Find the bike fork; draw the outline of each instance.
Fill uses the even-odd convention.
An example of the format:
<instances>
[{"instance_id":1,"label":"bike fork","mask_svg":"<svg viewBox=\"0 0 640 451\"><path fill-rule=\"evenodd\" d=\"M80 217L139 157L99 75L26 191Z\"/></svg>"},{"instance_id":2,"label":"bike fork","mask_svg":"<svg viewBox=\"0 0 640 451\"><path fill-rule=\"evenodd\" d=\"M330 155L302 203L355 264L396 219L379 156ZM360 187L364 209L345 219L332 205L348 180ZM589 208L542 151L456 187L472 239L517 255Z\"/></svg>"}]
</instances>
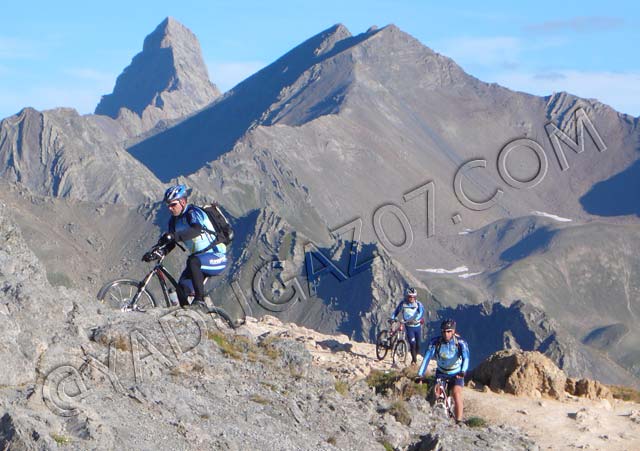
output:
<instances>
[{"instance_id":1,"label":"bike fork","mask_svg":"<svg viewBox=\"0 0 640 451\"><path fill-rule=\"evenodd\" d=\"M138 289L132 298L129 302L122 306L121 311L129 311L133 310L142 311L139 307L138 309L136 305L139 299L143 292L146 288L150 281L155 271L156 270L152 270L138 285Z\"/></svg>"}]
</instances>

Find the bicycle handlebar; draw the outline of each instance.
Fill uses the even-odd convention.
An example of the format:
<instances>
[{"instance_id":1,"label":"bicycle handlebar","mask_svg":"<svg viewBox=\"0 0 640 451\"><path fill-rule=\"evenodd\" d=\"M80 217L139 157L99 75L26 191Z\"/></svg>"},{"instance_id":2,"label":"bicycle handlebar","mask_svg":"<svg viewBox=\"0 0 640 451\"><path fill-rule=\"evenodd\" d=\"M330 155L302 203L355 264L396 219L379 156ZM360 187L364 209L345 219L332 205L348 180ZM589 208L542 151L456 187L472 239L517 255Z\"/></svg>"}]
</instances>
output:
<instances>
[{"instance_id":1,"label":"bicycle handlebar","mask_svg":"<svg viewBox=\"0 0 640 451\"><path fill-rule=\"evenodd\" d=\"M168 244L156 244L147 252L143 255L142 260L146 262L150 262L160 260L166 255L166 251Z\"/></svg>"}]
</instances>

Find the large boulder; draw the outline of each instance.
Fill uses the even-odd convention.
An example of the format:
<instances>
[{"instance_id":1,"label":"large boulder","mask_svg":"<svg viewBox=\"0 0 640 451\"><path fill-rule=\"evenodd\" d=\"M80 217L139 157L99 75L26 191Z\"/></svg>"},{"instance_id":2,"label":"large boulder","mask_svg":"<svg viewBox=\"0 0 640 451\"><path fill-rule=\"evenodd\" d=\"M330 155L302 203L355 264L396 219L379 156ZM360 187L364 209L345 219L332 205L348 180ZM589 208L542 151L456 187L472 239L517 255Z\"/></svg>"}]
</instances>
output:
<instances>
[{"instance_id":1,"label":"large boulder","mask_svg":"<svg viewBox=\"0 0 640 451\"><path fill-rule=\"evenodd\" d=\"M503 350L493 354L473 370L473 378L474 382L488 386L495 391L503 390L508 393L516 395L537 396L541 394L555 398L559 398L564 395L566 379L566 374L561 370L547 357L537 351Z\"/></svg>"},{"instance_id":2,"label":"large boulder","mask_svg":"<svg viewBox=\"0 0 640 451\"><path fill-rule=\"evenodd\" d=\"M565 391L570 394L576 396L585 397L589 399L607 399L612 400L613 396L608 387L598 381L584 378L583 379L567 378L565 387Z\"/></svg>"}]
</instances>

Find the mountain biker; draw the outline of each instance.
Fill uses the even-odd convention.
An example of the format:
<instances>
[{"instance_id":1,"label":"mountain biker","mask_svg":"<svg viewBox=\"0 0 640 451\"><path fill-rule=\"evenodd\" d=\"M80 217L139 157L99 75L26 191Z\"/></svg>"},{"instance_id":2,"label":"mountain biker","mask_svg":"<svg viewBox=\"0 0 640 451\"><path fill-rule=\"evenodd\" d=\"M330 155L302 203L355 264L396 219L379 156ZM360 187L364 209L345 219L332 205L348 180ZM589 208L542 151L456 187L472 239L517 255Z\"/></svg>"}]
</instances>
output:
<instances>
[{"instance_id":1,"label":"mountain biker","mask_svg":"<svg viewBox=\"0 0 640 451\"><path fill-rule=\"evenodd\" d=\"M204 306L204 276L214 276L220 274L226 267L227 261L225 244L216 242L216 237L213 226L206 213L198 207L188 203L186 185L179 184L172 186L165 191L164 200L171 214L168 226L168 232L164 233L159 240L159 244L168 244L167 251L171 251L177 242L183 242L190 254L187 260L186 267L179 279L178 299L182 307L188 305L187 298L191 293L195 293L192 305L197 306Z\"/></svg>"},{"instance_id":2,"label":"mountain biker","mask_svg":"<svg viewBox=\"0 0 640 451\"><path fill-rule=\"evenodd\" d=\"M417 299L417 292L415 288L408 288L406 292L406 299L400 302L391 316L391 320L395 321L398 316L402 312L402 319L405 323L406 329L406 334L412 358L411 364L417 364L417 356L420 351L420 346L421 328L424 321L424 315L425 311L423 305Z\"/></svg>"},{"instance_id":3,"label":"mountain biker","mask_svg":"<svg viewBox=\"0 0 640 451\"><path fill-rule=\"evenodd\" d=\"M429 346L425 354L424 359L418 372L418 378L422 378L427 368L430 359L435 356L437 364L435 375L436 379L443 378L447 380L448 386L452 388L452 394L455 404L455 417L457 425L462 422L463 408L462 389L464 385L464 377L469 365L469 349L467 343L456 332L456 322L452 319L445 319L441 324L441 335L431 339ZM440 394L436 392L436 397Z\"/></svg>"}]
</instances>

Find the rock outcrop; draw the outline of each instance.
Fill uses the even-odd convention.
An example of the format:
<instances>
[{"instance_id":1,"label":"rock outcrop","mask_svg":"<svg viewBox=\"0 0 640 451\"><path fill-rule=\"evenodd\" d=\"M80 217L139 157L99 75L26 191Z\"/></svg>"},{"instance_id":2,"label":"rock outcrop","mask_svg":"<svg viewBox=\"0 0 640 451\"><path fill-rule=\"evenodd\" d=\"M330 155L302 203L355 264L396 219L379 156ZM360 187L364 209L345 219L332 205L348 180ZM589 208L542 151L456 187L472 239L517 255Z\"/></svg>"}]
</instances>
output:
<instances>
[{"instance_id":1,"label":"rock outcrop","mask_svg":"<svg viewBox=\"0 0 640 451\"><path fill-rule=\"evenodd\" d=\"M565 388L566 392L574 396L585 397L589 399L605 399L612 400L613 396L610 389L607 386L596 380L587 379L583 378L584 379L567 378Z\"/></svg>"},{"instance_id":2,"label":"rock outcrop","mask_svg":"<svg viewBox=\"0 0 640 451\"><path fill-rule=\"evenodd\" d=\"M564 396L566 377L565 373L561 370L548 358L538 352L525 352L518 350L504 350L494 354L475 368L472 377L474 382L488 386L495 391L503 390L507 393L516 395L539 396L544 395L558 399Z\"/></svg>"}]
</instances>

